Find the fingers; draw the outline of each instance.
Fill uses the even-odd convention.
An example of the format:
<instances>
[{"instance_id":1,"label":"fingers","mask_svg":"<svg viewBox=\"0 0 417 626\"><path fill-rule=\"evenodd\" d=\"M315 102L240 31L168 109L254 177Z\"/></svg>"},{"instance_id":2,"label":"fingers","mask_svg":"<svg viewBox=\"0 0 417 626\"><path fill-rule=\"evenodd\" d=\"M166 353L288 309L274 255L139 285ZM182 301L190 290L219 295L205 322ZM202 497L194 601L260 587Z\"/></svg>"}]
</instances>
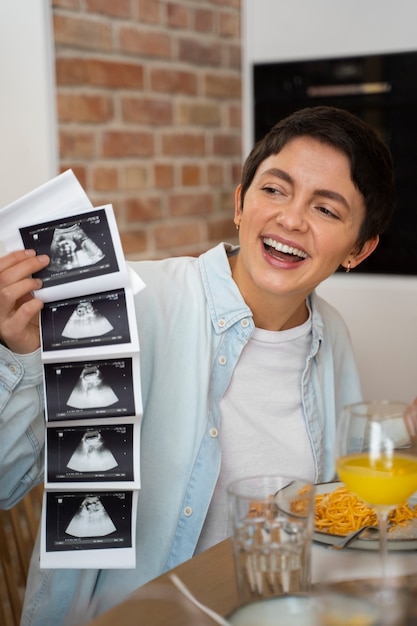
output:
<instances>
[{"instance_id":1,"label":"fingers","mask_svg":"<svg viewBox=\"0 0 417 626\"><path fill-rule=\"evenodd\" d=\"M0 289L38 272L46 267L50 261L48 255L36 255L35 251L31 250L21 250L6 255L0 258Z\"/></svg>"},{"instance_id":2,"label":"fingers","mask_svg":"<svg viewBox=\"0 0 417 626\"><path fill-rule=\"evenodd\" d=\"M28 250L21 250L12 252L2 256L0 256L0 273L6 269L14 266L28 258L33 258L36 256L36 252L30 249Z\"/></svg>"},{"instance_id":3,"label":"fingers","mask_svg":"<svg viewBox=\"0 0 417 626\"><path fill-rule=\"evenodd\" d=\"M45 267L49 261L48 257L45 255L36 256L33 250L26 251L17 251L0 258L0 324L6 318L19 306L31 298L31 292L39 288L43 285L41 279L31 277Z\"/></svg>"},{"instance_id":4,"label":"fingers","mask_svg":"<svg viewBox=\"0 0 417 626\"><path fill-rule=\"evenodd\" d=\"M409 405L406 409L404 416L407 429L411 437L417 437L417 399L416 397L412 404Z\"/></svg>"},{"instance_id":5,"label":"fingers","mask_svg":"<svg viewBox=\"0 0 417 626\"><path fill-rule=\"evenodd\" d=\"M0 336L6 345L15 352L24 353L31 352L40 345L38 322L38 315L43 305L41 301L33 297L32 292L42 286L42 281L31 276L48 266L49 260L48 255L41 255L37 256L33 250L23 250L10 253L0 258Z\"/></svg>"}]
</instances>

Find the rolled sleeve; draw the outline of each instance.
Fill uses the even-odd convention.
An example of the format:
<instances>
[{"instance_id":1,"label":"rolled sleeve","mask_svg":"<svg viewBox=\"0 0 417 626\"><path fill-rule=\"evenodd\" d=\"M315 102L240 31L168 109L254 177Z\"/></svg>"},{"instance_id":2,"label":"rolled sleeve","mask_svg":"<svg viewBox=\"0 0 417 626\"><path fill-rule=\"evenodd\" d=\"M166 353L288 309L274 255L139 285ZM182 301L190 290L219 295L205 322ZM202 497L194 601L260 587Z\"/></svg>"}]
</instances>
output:
<instances>
[{"instance_id":1,"label":"rolled sleeve","mask_svg":"<svg viewBox=\"0 0 417 626\"><path fill-rule=\"evenodd\" d=\"M22 498L32 486L41 480L43 469L43 454L45 430L44 417L43 383L40 350L27 355L16 355L3 346L0 346L0 508L9 508Z\"/></svg>"}]
</instances>

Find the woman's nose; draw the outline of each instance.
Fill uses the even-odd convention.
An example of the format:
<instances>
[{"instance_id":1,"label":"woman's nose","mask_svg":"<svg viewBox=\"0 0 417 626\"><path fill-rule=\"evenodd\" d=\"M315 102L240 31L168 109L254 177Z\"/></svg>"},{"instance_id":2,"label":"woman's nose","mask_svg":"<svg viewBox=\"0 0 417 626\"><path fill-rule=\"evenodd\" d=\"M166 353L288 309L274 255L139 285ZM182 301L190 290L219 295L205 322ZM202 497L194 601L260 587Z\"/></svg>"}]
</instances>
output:
<instances>
[{"instance_id":1,"label":"woman's nose","mask_svg":"<svg viewBox=\"0 0 417 626\"><path fill-rule=\"evenodd\" d=\"M303 231L308 228L307 215L307 211L305 203L300 200L292 199L280 207L277 213L276 218L277 223L289 230L298 230Z\"/></svg>"}]
</instances>

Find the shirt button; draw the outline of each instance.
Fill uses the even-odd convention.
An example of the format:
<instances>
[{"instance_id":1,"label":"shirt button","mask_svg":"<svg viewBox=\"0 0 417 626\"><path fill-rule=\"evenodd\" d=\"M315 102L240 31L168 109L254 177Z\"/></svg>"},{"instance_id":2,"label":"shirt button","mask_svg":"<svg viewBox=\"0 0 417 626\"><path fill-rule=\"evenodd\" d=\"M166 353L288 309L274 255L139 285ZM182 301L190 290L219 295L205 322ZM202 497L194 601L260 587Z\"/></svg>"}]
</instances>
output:
<instances>
[{"instance_id":1,"label":"shirt button","mask_svg":"<svg viewBox=\"0 0 417 626\"><path fill-rule=\"evenodd\" d=\"M192 507L188 506L187 505L184 509L184 515L188 517L192 515L193 511Z\"/></svg>"},{"instance_id":2,"label":"shirt button","mask_svg":"<svg viewBox=\"0 0 417 626\"><path fill-rule=\"evenodd\" d=\"M210 431L210 436L214 438L216 438L218 435L218 430L215 428L211 428Z\"/></svg>"},{"instance_id":3,"label":"shirt button","mask_svg":"<svg viewBox=\"0 0 417 626\"><path fill-rule=\"evenodd\" d=\"M218 326L221 328L223 328L225 325L226 324L225 319L224 320L223 318L218 320Z\"/></svg>"},{"instance_id":4,"label":"shirt button","mask_svg":"<svg viewBox=\"0 0 417 626\"><path fill-rule=\"evenodd\" d=\"M9 364L9 370L12 374L16 374L17 372L18 371L16 366L12 364Z\"/></svg>"},{"instance_id":5,"label":"shirt button","mask_svg":"<svg viewBox=\"0 0 417 626\"><path fill-rule=\"evenodd\" d=\"M219 364L221 365L225 365L227 360L225 356L220 356L219 359Z\"/></svg>"},{"instance_id":6,"label":"shirt button","mask_svg":"<svg viewBox=\"0 0 417 626\"><path fill-rule=\"evenodd\" d=\"M241 325L243 328L247 328L249 325L249 320L245 318L241 320Z\"/></svg>"}]
</instances>

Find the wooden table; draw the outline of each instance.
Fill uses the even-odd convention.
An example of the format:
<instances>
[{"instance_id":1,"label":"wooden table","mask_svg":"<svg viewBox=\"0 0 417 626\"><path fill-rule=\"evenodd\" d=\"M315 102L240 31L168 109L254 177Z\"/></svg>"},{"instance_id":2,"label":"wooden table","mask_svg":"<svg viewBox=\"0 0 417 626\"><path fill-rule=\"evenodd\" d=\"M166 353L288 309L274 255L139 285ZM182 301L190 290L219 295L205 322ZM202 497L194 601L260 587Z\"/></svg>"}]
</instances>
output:
<instances>
[{"instance_id":1,"label":"wooden table","mask_svg":"<svg viewBox=\"0 0 417 626\"><path fill-rule=\"evenodd\" d=\"M90 622L88 626L175 626L213 626L214 622L197 608L178 591L166 573L141 587L122 603ZM172 570L182 581L199 601L226 617L238 604L231 539L227 539L210 549L193 558ZM402 591L407 605L407 616L389 626L411 626L417 624L417 604L415 600L417 589L417 574L390 578L390 585ZM378 587L381 582L377 579L332 582L326 582L325 588L365 596L371 587ZM315 588L321 588L318 583Z\"/></svg>"},{"instance_id":2,"label":"wooden table","mask_svg":"<svg viewBox=\"0 0 417 626\"><path fill-rule=\"evenodd\" d=\"M169 578L169 574L163 574L140 588L125 601L89 623L90 626L164 626L213 626L213 620L205 615L178 591ZM199 600L222 615L228 615L237 605L237 592L235 584L232 545L230 540L226 540L200 554L172 570Z\"/></svg>"}]
</instances>

